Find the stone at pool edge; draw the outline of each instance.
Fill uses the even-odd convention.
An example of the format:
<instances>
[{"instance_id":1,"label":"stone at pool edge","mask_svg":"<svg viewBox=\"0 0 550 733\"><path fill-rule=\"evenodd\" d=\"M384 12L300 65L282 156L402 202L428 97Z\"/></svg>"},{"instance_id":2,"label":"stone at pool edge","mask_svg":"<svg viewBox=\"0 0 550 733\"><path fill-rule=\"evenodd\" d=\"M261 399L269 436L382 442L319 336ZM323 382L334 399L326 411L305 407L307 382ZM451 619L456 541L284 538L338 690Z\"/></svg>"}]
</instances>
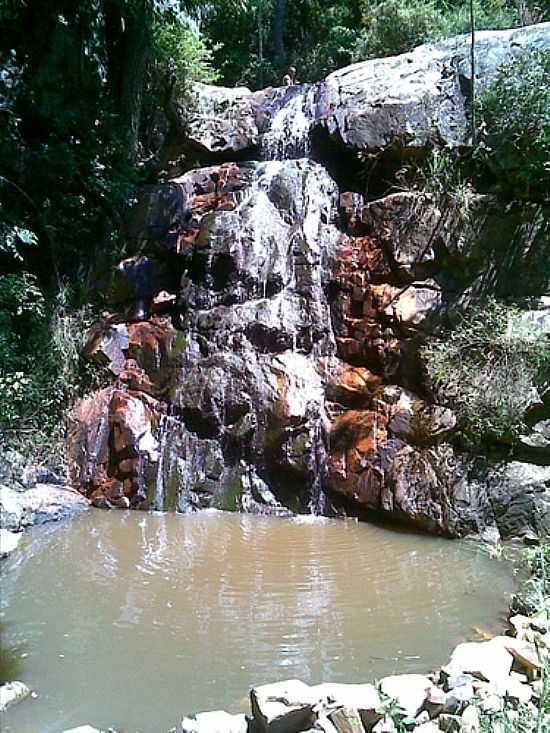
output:
<instances>
[{"instance_id":1,"label":"stone at pool edge","mask_svg":"<svg viewBox=\"0 0 550 733\"><path fill-rule=\"evenodd\" d=\"M23 492L16 491L4 485L0 485L0 528L12 531L19 531L25 527L68 518L90 507L87 499L77 492L67 487L62 487L52 484L39 484Z\"/></svg>"},{"instance_id":2,"label":"stone at pool edge","mask_svg":"<svg viewBox=\"0 0 550 733\"><path fill-rule=\"evenodd\" d=\"M181 729L182 733L247 733L248 729L248 722L247 717L243 714L232 715L222 710L217 710L195 714L193 717L184 717L181 722Z\"/></svg>"},{"instance_id":3,"label":"stone at pool edge","mask_svg":"<svg viewBox=\"0 0 550 733\"><path fill-rule=\"evenodd\" d=\"M31 691L29 687L22 682L18 681L12 681L0 685L0 713L4 712L14 705L22 701L30 695Z\"/></svg>"},{"instance_id":4,"label":"stone at pool edge","mask_svg":"<svg viewBox=\"0 0 550 733\"><path fill-rule=\"evenodd\" d=\"M11 554L18 546L22 536L22 534L17 532L12 532L11 530L0 528L0 559L4 558Z\"/></svg>"}]
</instances>

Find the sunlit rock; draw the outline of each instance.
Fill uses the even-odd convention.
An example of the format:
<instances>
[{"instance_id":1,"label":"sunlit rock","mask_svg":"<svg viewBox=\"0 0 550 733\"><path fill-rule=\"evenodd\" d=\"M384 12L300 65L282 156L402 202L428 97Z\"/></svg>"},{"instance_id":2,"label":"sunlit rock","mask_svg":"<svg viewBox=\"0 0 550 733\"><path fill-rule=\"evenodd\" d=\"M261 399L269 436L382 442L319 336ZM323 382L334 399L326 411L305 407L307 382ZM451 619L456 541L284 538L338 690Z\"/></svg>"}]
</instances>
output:
<instances>
[{"instance_id":1,"label":"sunlit rock","mask_svg":"<svg viewBox=\"0 0 550 733\"><path fill-rule=\"evenodd\" d=\"M448 677L466 673L476 677L505 687L512 665L513 657L502 643L491 641L483 642L466 642L458 645L452 653L449 663L442 668L442 672Z\"/></svg>"},{"instance_id":2,"label":"sunlit rock","mask_svg":"<svg viewBox=\"0 0 550 733\"><path fill-rule=\"evenodd\" d=\"M0 686L0 712L4 712L14 705L22 701L31 694L31 690L23 682L17 681L7 682L1 685Z\"/></svg>"},{"instance_id":3,"label":"sunlit rock","mask_svg":"<svg viewBox=\"0 0 550 733\"><path fill-rule=\"evenodd\" d=\"M248 729L248 723L245 715L231 715L223 710L199 713L192 717L186 717L181 720L181 733L246 733Z\"/></svg>"},{"instance_id":4,"label":"sunlit rock","mask_svg":"<svg viewBox=\"0 0 550 733\"><path fill-rule=\"evenodd\" d=\"M420 711L426 699L432 683L427 677L417 674L405 674L386 677L380 681L380 689L385 695L394 700L401 709L406 717L410 717L414 718Z\"/></svg>"},{"instance_id":5,"label":"sunlit rock","mask_svg":"<svg viewBox=\"0 0 550 733\"><path fill-rule=\"evenodd\" d=\"M252 714L261 733L297 733L308 728L313 719L314 696L308 686L299 680L288 680L256 687L252 689L250 694Z\"/></svg>"},{"instance_id":6,"label":"sunlit rock","mask_svg":"<svg viewBox=\"0 0 550 733\"><path fill-rule=\"evenodd\" d=\"M0 486L0 528L12 531L18 531L25 527L68 518L88 508L89 504L87 500L77 492L67 487L61 487L57 485L39 484L23 492L15 491L5 486Z\"/></svg>"},{"instance_id":7,"label":"sunlit rock","mask_svg":"<svg viewBox=\"0 0 550 733\"><path fill-rule=\"evenodd\" d=\"M0 558L5 557L13 552L18 546L22 536L22 533L13 532L7 529L2 528L0 531Z\"/></svg>"}]
</instances>

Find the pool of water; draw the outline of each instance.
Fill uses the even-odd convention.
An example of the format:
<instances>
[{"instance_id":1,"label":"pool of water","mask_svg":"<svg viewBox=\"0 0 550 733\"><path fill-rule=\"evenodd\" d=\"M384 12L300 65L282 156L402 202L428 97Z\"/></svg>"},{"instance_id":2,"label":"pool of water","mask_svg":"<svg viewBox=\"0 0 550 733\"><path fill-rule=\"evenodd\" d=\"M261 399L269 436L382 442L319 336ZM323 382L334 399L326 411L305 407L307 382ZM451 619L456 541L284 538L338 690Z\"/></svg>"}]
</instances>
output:
<instances>
[{"instance_id":1,"label":"pool of water","mask_svg":"<svg viewBox=\"0 0 550 733\"><path fill-rule=\"evenodd\" d=\"M35 528L24 539L22 550L3 564L1 585L2 673L5 678L23 680L39 693L3 715L2 733L56 733L83 723L141 733L166 733L187 712L223 708L236 712L248 710L247 695L250 686L295 676L311 684L323 681L367 681L394 672L428 671L443 663L452 647L461 640L476 637L478 626L501 625L513 583L510 565L490 558L473 543L452 541L391 530L352 521L298 519L284 520L208 511L190 516L93 510L64 525Z\"/></svg>"}]
</instances>

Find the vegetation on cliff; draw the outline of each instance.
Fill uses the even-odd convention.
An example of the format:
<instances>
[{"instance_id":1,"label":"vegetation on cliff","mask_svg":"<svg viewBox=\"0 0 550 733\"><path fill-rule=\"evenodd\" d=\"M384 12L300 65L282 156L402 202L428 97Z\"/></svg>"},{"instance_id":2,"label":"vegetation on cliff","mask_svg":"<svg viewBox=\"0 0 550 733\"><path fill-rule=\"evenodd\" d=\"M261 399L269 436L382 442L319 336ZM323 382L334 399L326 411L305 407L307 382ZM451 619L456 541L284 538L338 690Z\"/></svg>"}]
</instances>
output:
<instances>
[{"instance_id":1,"label":"vegetation on cliff","mask_svg":"<svg viewBox=\"0 0 550 733\"><path fill-rule=\"evenodd\" d=\"M490 299L482 304L474 305L461 316L457 325L440 339L431 341L422 349L429 379L439 401L452 407L458 415L463 438L471 445L478 446L495 441L511 444L525 431L525 413L538 389L544 389L550 379L550 344L518 309Z\"/></svg>"}]
</instances>

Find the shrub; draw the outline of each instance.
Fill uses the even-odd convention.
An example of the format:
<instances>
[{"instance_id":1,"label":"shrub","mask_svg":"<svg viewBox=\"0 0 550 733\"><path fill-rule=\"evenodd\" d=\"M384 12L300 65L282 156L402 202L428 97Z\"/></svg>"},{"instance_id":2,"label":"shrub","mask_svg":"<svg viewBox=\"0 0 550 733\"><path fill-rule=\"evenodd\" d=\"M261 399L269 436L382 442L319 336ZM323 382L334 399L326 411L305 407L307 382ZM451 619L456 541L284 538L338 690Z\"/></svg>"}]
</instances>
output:
<instances>
[{"instance_id":1,"label":"shrub","mask_svg":"<svg viewBox=\"0 0 550 733\"><path fill-rule=\"evenodd\" d=\"M434 29L437 25L439 15L434 2L419 4L411 0L386 0L373 5L367 5L364 11L362 22L363 30L358 41L355 53L357 59L373 58L393 55L406 52L428 40L435 38Z\"/></svg>"},{"instance_id":2,"label":"shrub","mask_svg":"<svg viewBox=\"0 0 550 733\"><path fill-rule=\"evenodd\" d=\"M216 81L220 77L210 62L213 49L185 15L177 15L170 22L162 21L156 22L153 32L153 51L155 62L159 69L159 73L173 75L175 79L178 93L184 93L186 84L196 81L211 83Z\"/></svg>"},{"instance_id":3,"label":"shrub","mask_svg":"<svg viewBox=\"0 0 550 733\"><path fill-rule=\"evenodd\" d=\"M31 274L22 273L0 277L0 433L2 445L22 451L30 461L51 462L58 466L63 462L62 445L65 412L85 390L98 386L104 378L104 371L84 362L80 357L85 333L95 318L91 307L69 308L67 291L63 289L53 302L49 302Z\"/></svg>"},{"instance_id":4,"label":"shrub","mask_svg":"<svg viewBox=\"0 0 550 733\"><path fill-rule=\"evenodd\" d=\"M363 30L357 43L354 56L356 60L380 57L404 53L423 43L469 32L470 28L470 3L446 4L432 0L420 3L415 0L383 0L375 4L365 4L362 22ZM474 11L476 29L498 29L507 28L518 24L519 18L517 9L505 0L474 0Z\"/></svg>"},{"instance_id":5,"label":"shrub","mask_svg":"<svg viewBox=\"0 0 550 733\"><path fill-rule=\"evenodd\" d=\"M530 49L518 54L514 59L501 65L495 78L481 93L476 102L476 116L479 127L479 146L476 154L479 161L496 175L500 174L499 181L501 186L512 187L516 193L528 196L538 192L547 193L550 187L550 51L541 49Z\"/></svg>"},{"instance_id":6,"label":"shrub","mask_svg":"<svg viewBox=\"0 0 550 733\"><path fill-rule=\"evenodd\" d=\"M523 432L525 411L532 401L534 389L546 383L550 374L550 341L542 336L540 331L523 319L520 311L492 300L481 306L472 307L462 318L456 328L437 341L431 342L421 350L430 384L438 400L456 410L463 436L474 445L486 440L512 442Z\"/></svg>"}]
</instances>

